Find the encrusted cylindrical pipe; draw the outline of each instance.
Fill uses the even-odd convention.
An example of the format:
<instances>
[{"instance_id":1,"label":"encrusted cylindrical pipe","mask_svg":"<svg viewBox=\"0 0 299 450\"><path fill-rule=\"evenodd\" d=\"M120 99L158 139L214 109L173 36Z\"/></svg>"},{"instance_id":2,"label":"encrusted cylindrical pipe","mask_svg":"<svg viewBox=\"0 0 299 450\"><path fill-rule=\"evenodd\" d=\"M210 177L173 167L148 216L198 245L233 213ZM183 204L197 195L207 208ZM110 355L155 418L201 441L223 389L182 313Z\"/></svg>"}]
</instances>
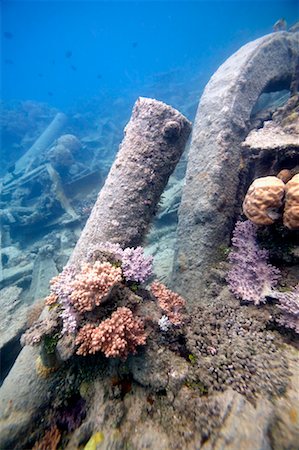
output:
<instances>
[{"instance_id":1,"label":"encrusted cylindrical pipe","mask_svg":"<svg viewBox=\"0 0 299 450\"><path fill-rule=\"evenodd\" d=\"M63 113L57 113L52 121L40 136L31 147L15 164L15 173L24 172L28 172L30 169L35 157L39 155L49 147L53 142L53 141L59 137L67 121L67 116Z\"/></svg>"},{"instance_id":2,"label":"encrusted cylindrical pipe","mask_svg":"<svg viewBox=\"0 0 299 450\"><path fill-rule=\"evenodd\" d=\"M104 186L100 192L94 207L70 259L69 263L74 264L78 261L82 262L91 247L102 241L118 242L123 246L138 246L142 241L157 207L157 204L170 176L179 160L187 142L191 129L191 124L183 115L173 108L157 100L145 98L139 98L134 105L132 116L125 129L125 136L121 145L115 161L111 168Z\"/></svg>"}]
</instances>

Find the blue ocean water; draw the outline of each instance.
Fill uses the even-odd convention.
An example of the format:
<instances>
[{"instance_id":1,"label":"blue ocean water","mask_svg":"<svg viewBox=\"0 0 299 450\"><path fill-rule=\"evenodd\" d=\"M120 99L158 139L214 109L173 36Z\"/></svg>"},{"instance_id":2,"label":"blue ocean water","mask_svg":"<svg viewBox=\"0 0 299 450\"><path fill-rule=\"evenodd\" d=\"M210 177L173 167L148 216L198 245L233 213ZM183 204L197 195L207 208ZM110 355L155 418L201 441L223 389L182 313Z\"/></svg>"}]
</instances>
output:
<instances>
[{"instance_id":1,"label":"blue ocean water","mask_svg":"<svg viewBox=\"0 0 299 450\"><path fill-rule=\"evenodd\" d=\"M167 92L172 80L188 82L196 76L199 89L203 88L209 78L221 63L242 45L272 31L273 24L282 16L290 26L298 19L298 0L226 1L89 1L12 1L2 0L1 5L1 72L2 76L1 91L2 100L30 100L46 102L57 108L68 108L80 100L99 95L107 100L131 94L133 98L140 95L157 97L161 100L167 100ZM155 91L155 82L157 78L162 86L159 92ZM172 77L160 76L171 73Z\"/></svg>"},{"instance_id":2,"label":"blue ocean water","mask_svg":"<svg viewBox=\"0 0 299 450\"><path fill-rule=\"evenodd\" d=\"M105 437L104 448L140 449L186 448L189 439L194 439L194 449L209 439L212 446L222 420L233 423L234 433L245 432L246 447L251 444L246 426L238 426L239 415L245 425L246 414L232 404L214 403L213 395L229 387L234 397L241 394L255 405L255 394L265 403L265 412L256 409L264 434L260 442L268 442L274 416L279 408L289 416L281 424L295 429L291 394L286 397L286 407L281 402L290 374L281 348L285 347L284 334L275 323L277 313L273 300L264 314L260 307L255 312L227 296L225 277L229 248L210 239L207 252L217 250L221 260L206 283L209 296L205 306L198 292L199 310L187 318L184 330L179 328L185 319L179 317L186 300L170 292L174 304L164 311L141 283L156 279L170 288L175 251L181 196L188 155L185 151L170 177L164 176L166 187L158 205L154 205L148 193L155 188L155 173L142 159L143 144L133 142L134 155L114 165L136 173L138 182L112 183L108 205L117 218L112 220L101 214L101 223L115 226L113 239L119 240L119 217L134 233L135 227L115 206L118 194L124 194L126 212L132 209L132 195L126 189L130 183L142 207L135 216L143 221L142 213L147 207L154 222L142 235L146 258L139 247L136 253L145 265L147 276L132 277L122 266L123 257L136 251L109 253L109 248L93 249L95 231L89 236L77 266L64 271L112 165L135 101L139 96L157 98L177 108L192 122L204 87L221 64L242 46L273 31L273 25L281 18L291 27L299 18L299 0L206 0L154 1L0 0L1 21L0 184L0 449L61 448L94 449ZM135 369L116 359L121 353L96 350L96 356L91 347L80 355L75 340L86 324L92 327L106 323L121 306L145 321L152 343L153 369L140 351ZM262 127L289 99L292 88L276 77L277 92L262 92L247 118L248 130ZM104 293L79 287L78 274L83 276L102 258L115 271L122 271L122 288L109 303L115 280ZM201 180L213 173L214 166L224 167L223 178L230 179L233 166L226 163L236 149L228 145L218 159L210 157L215 141L233 137L246 133L239 116L230 129L221 130L206 152L208 170L193 177ZM209 227L215 216L225 214L230 207L222 193L228 184L219 185L219 192L204 188L211 197L212 213L191 201L192 221L200 228ZM276 255L287 267L292 285L298 276L298 254L285 254L279 248ZM159 129L164 137L160 150L170 147L180 126L168 118ZM53 322L51 330L35 324L44 308L46 297ZM251 167L240 152L236 164L244 186ZM286 111L289 127L298 116L298 96ZM291 148L289 161L279 161L283 168L293 168L296 156ZM40 356L21 347L42 342ZM180 262L182 272L195 268L186 256ZM248 423L257 426L251 403ZM279 227L272 247L284 238ZM268 155L260 160L263 171L271 159ZM278 441L276 448L281 448L277 429L270 438ZM155 171L172 165L167 158ZM114 358L110 373L109 364L103 355ZM193 245L195 238L184 229L184 233ZM270 419L268 410L270 404L276 407ZM112 329L112 339L118 339L117 329ZM227 420L230 410L238 420ZM71 340L62 342L66 329ZM132 349L145 343L142 336ZM81 289L83 302L79 296L70 296ZM166 434L173 446L164 445ZM89 337L80 336L82 347ZM223 111L229 111L229 105L219 105ZM299 240L290 234L291 245ZM128 424L127 430L121 430L122 421ZM278 413L273 428L281 422ZM94 392L93 380L100 381ZM269 416L271 427L264 425ZM290 46L283 49L290 56ZM287 345L293 339L286 335Z\"/></svg>"}]
</instances>

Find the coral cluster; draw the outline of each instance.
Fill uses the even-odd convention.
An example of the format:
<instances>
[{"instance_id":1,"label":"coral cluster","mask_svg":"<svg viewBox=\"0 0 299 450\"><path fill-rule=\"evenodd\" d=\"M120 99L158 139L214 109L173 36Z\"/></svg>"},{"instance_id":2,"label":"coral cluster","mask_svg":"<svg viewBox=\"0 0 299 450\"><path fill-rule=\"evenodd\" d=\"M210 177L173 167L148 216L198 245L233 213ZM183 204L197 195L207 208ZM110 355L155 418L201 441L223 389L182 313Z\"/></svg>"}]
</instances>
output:
<instances>
[{"instance_id":1,"label":"coral cluster","mask_svg":"<svg viewBox=\"0 0 299 450\"><path fill-rule=\"evenodd\" d=\"M190 322L187 326L187 348L193 356L193 361L194 374L189 381L194 387L203 385L208 392L225 390L228 386L251 399L261 394L278 394L283 391L287 383L287 365L282 346L277 335L268 329L263 311L245 308L230 299L224 289L219 296L208 304L201 305L194 311ZM210 348L216 349L211 355Z\"/></svg>"},{"instance_id":2,"label":"coral cluster","mask_svg":"<svg viewBox=\"0 0 299 450\"><path fill-rule=\"evenodd\" d=\"M154 282L151 286L151 291L156 298L160 307L165 314L173 325L181 325L183 320L182 311L185 305L185 300L180 296L176 293L166 288L164 284L158 282ZM162 325L165 326L165 318Z\"/></svg>"},{"instance_id":3,"label":"coral cluster","mask_svg":"<svg viewBox=\"0 0 299 450\"><path fill-rule=\"evenodd\" d=\"M135 354L137 345L144 345L146 341L146 336L143 322L140 318L134 317L132 311L125 307L119 307L109 318L101 322L97 327L90 324L85 325L79 332L76 339L76 343L79 347L76 354L82 355L93 354L100 351L104 353L106 357L119 357L125 360L129 353Z\"/></svg>"},{"instance_id":4,"label":"coral cluster","mask_svg":"<svg viewBox=\"0 0 299 450\"><path fill-rule=\"evenodd\" d=\"M231 264L231 268L228 274L227 279L231 291L238 299L251 302L257 305L266 301L266 297L270 295L278 281L279 277L279 270L268 263L268 250L260 249L257 243L257 226L249 221L242 222L238 221L235 227L232 240L233 248L229 255L229 261Z\"/></svg>"},{"instance_id":5,"label":"coral cluster","mask_svg":"<svg viewBox=\"0 0 299 450\"><path fill-rule=\"evenodd\" d=\"M294 230L299 228L299 174L293 176L293 171L286 169L282 169L277 176L270 176L258 178L253 181L248 190L243 203L243 211L247 218L257 225L269 225L274 223L281 216L282 208L284 205L283 218L283 225L290 229Z\"/></svg>"},{"instance_id":6,"label":"coral cluster","mask_svg":"<svg viewBox=\"0 0 299 450\"><path fill-rule=\"evenodd\" d=\"M55 330L55 346L62 361L66 360L75 352L79 355L86 355L101 352L107 357L126 359L129 353L135 354L138 346L146 343L147 334L142 316L146 317L142 307L142 298L135 294L137 285L146 281L152 275L152 257L145 257L142 247L121 249L120 245L107 242L95 247L87 256L87 261L83 263L80 269L70 265L51 281L51 294L47 297L46 302L50 309L50 313L54 314L54 324L50 330L40 325L33 326L23 337L23 344L37 344L43 339L44 344L47 335L51 336L51 330ZM182 322L182 312L185 302L179 295L172 292L160 283L154 283L151 290L157 298L159 306L167 315L160 324L161 329L169 328L172 324L179 326ZM146 299L146 291L143 289L144 294Z\"/></svg>"},{"instance_id":7,"label":"coral cluster","mask_svg":"<svg viewBox=\"0 0 299 450\"><path fill-rule=\"evenodd\" d=\"M245 301L252 302L256 305L266 302L266 297L270 297L278 300L277 306L281 313L279 317L274 319L283 327L292 329L299 334L299 283L292 292L281 292L274 289L280 276L280 271L276 268L268 263L268 251L260 249L257 242L257 226L248 220L244 222L237 222L232 238L233 249L229 255L229 260L231 267L227 275L227 279L230 290L238 299Z\"/></svg>"}]
</instances>

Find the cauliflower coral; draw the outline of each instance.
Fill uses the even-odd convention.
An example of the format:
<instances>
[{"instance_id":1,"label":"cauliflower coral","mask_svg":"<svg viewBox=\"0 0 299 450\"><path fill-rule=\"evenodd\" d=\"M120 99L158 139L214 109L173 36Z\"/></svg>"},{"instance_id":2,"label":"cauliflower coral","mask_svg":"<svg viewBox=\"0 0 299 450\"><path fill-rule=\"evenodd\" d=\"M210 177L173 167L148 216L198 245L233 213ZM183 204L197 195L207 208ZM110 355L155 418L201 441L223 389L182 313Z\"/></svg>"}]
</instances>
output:
<instances>
[{"instance_id":1,"label":"cauliflower coral","mask_svg":"<svg viewBox=\"0 0 299 450\"><path fill-rule=\"evenodd\" d=\"M114 267L111 263L107 262L101 263L97 261L92 265L88 264L84 264L80 272L75 277L71 284L72 291L69 297L70 302L78 312L92 311L97 306L99 306L104 297L108 294L111 288L117 283L121 282L122 278L122 270L118 267Z\"/></svg>"},{"instance_id":2,"label":"cauliflower coral","mask_svg":"<svg viewBox=\"0 0 299 450\"><path fill-rule=\"evenodd\" d=\"M79 347L76 354L83 355L92 354L100 351L104 353L106 357L119 357L122 359L126 359L129 353L136 354L136 347L146 343L146 336L143 322L140 318L134 317L132 312L129 308L123 307L119 307L109 318L103 321L97 326L88 324L81 328L76 338L76 343Z\"/></svg>"}]
</instances>

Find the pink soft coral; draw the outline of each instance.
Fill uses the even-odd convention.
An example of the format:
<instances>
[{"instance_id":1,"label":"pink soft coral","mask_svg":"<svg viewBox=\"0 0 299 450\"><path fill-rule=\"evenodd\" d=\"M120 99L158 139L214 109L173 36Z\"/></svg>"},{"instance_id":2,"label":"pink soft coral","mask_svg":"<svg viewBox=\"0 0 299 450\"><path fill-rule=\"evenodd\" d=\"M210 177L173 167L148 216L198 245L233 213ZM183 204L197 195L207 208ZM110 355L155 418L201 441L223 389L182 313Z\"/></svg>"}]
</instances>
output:
<instances>
[{"instance_id":1,"label":"pink soft coral","mask_svg":"<svg viewBox=\"0 0 299 450\"><path fill-rule=\"evenodd\" d=\"M114 267L110 262L102 262L97 261L92 265L88 264L84 264L80 272L75 277L71 284L72 291L69 297L70 302L78 312L92 311L96 306L99 306L102 300L110 291L111 287L122 280L122 270L118 267Z\"/></svg>"},{"instance_id":2,"label":"pink soft coral","mask_svg":"<svg viewBox=\"0 0 299 450\"><path fill-rule=\"evenodd\" d=\"M136 354L136 346L146 344L146 336L143 321L139 318L134 317L132 311L125 307L119 307L110 317L102 322L96 327L90 324L85 325L79 332L76 339L76 344L81 346L77 349L77 354L82 355L92 354L100 351L104 353L106 357L119 357L122 359L126 359L129 353Z\"/></svg>"},{"instance_id":3,"label":"pink soft coral","mask_svg":"<svg viewBox=\"0 0 299 450\"><path fill-rule=\"evenodd\" d=\"M185 307L185 300L180 296L176 293L170 290L163 284L158 282L154 282L151 286L151 291L157 299L158 303L160 307L167 316L171 323L175 325L179 325L182 323L183 319L181 310Z\"/></svg>"}]
</instances>

